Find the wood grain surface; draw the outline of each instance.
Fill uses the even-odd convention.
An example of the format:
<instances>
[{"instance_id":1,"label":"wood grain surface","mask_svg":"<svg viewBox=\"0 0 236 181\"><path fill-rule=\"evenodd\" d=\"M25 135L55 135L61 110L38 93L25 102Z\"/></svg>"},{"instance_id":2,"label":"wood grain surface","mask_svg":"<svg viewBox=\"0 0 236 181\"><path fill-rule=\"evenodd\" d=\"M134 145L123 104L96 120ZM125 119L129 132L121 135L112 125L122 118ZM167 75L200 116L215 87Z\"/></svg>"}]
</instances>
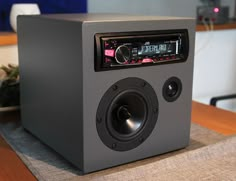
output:
<instances>
[{"instance_id":1,"label":"wood grain surface","mask_svg":"<svg viewBox=\"0 0 236 181\"><path fill-rule=\"evenodd\" d=\"M17 44L17 37L16 33L10 32L0 32L0 46L3 45L12 45Z\"/></svg>"},{"instance_id":2,"label":"wood grain surface","mask_svg":"<svg viewBox=\"0 0 236 181\"><path fill-rule=\"evenodd\" d=\"M236 113L231 112L220 109L210 106L199 103L193 101L192 106L192 121L204 127L206 127L217 132L225 135L229 135L236 134ZM0 135L0 181L22 181L20 180L27 181L35 181L36 179L20 159L17 155ZM19 114L13 115L8 115L8 116L0 114L0 122L2 123L10 121L19 121Z\"/></svg>"},{"instance_id":3,"label":"wood grain surface","mask_svg":"<svg viewBox=\"0 0 236 181\"><path fill-rule=\"evenodd\" d=\"M208 128L224 135L231 135L236 134L236 113L214 107L214 106L205 105L197 102L193 102L192 105L192 121L204 127Z\"/></svg>"},{"instance_id":4,"label":"wood grain surface","mask_svg":"<svg viewBox=\"0 0 236 181\"><path fill-rule=\"evenodd\" d=\"M23 163L13 150L10 147L3 139L0 135L0 180L3 181L35 181L36 179Z\"/></svg>"},{"instance_id":5,"label":"wood grain surface","mask_svg":"<svg viewBox=\"0 0 236 181\"><path fill-rule=\"evenodd\" d=\"M33 181L37 180L32 174L21 160L8 144L6 142L0 134L0 181ZM0 112L0 120L1 124L3 124L9 122L15 122L19 121L20 117L20 112L18 111L14 111L10 113L8 112L2 113L4 112Z\"/></svg>"},{"instance_id":6,"label":"wood grain surface","mask_svg":"<svg viewBox=\"0 0 236 181\"><path fill-rule=\"evenodd\" d=\"M214 25L213 28L213 30L223 30L236 29L236 22L231 22L229 23L217 25ZM196 27L196 31L207 31L205 26L203 25L197 25Z\"/></svg>"}]
</instances>

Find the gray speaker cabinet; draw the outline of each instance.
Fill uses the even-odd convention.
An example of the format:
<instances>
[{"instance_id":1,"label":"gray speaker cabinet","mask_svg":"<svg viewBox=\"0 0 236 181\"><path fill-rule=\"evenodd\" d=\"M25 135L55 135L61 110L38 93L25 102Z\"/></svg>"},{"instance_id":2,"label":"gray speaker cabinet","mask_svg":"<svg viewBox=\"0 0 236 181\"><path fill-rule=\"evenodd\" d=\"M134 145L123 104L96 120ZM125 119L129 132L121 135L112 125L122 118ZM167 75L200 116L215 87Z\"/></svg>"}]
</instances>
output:
<instances>
[{"instance_id":1,"label":"gray speaker cabinet","mask_svg":"<svg viewBox=\"0 0 236 181\"><path fill-rule=\"evenodd\" d=\"M195 28L195 21L191 18L159 17L153 16L140 16L105 14L64 14L59 15L18 16L18 35L20 76L22 126L81 170L83 174L150 157L186 147L189 143L191 111L193 71ZM143 66L105 71L95 71L96 54L95 35L99 33L132 32L161 31L180 30L186 30L188 37L188 49L187 56L185 61L166 64L159 64L151 66ZM120 101L127 101L134 106L147 99L143 107L137 109L137 114L143 119L148 119L143 124L150 126L142 138L142 133L137 137L133 135L129 138L129 130L121 130L127 128L123 123L112 122L107 114L113 105L106 101L106 96L113 91L118 91L121 96L122 90L126 90L125 95ZM177 100L171 101L164 98L163 90L169 79L178 80L180 84ZM110 135L111 131L104 133L100 129L105 129L113 126L118 131ZM123 117L127 116L126 108L122 107L120 111ZM129 90L137 91L134 95L130 94ZM114 100L117 96L110 96L110 100ZM128 137L123 140L122 133ZM118 123L118 127L113 125ZM104 102L105 106L100 103ZM146 111L145 115L142 111Z\"/></svg>"}]
</instances>

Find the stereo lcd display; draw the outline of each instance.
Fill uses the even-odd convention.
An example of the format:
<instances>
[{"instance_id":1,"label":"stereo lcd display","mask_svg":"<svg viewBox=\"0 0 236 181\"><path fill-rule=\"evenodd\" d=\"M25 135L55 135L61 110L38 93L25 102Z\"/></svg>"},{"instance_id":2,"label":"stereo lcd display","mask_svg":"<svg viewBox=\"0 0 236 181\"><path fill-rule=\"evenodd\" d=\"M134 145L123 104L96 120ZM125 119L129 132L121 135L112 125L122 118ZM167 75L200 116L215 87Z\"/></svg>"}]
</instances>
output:
<instances>
[{"instance_id":1,"label":"stereo lcd display","mask_svg":"<svg viewBox=\"0 0 236 181\"><path fill-rule=\"evenodd\" d=\"M147 55L160 54L171 53L169 54L175 53L173 54L178 54L178 41L175 41L171 43L160 43L162 44L158 43L149 45L142 45L138 50L138 55Z\"/></svg>"}]
</instances>

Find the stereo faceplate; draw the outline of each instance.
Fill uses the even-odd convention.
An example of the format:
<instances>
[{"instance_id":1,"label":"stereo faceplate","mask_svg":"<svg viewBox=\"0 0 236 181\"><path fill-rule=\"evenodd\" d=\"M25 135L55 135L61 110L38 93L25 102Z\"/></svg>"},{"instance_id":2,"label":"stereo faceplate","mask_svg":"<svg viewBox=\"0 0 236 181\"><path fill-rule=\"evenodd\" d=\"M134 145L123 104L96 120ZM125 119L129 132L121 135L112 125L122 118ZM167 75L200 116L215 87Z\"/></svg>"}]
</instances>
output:
<instances>
[{"instance_id":1,"label":"stereo faceplate","mask_svg":"<svg viewBox=\"0 0 236 181\"><path fill-rule=\"evenodd\" d=\"M144 66L149 65L156 65L168 63L173 63L186 61L188 54L188 35L186 30L168 30L164 31L160 31L138 32L116 33L100 33L95 35L95 54L96 52L95 61L95 71L101 71L115 69L127 68Z\"/></svg>"}]
</instances>

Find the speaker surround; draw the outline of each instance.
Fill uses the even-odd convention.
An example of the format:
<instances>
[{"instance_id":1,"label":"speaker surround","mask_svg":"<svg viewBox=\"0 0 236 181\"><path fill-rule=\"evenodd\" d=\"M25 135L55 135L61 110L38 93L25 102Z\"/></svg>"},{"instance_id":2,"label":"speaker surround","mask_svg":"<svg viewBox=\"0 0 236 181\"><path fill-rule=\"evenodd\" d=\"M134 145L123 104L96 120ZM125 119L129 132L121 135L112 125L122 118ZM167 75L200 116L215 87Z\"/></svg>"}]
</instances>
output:
<instances>
[{"instance_id":1,"label":"speaker surround","mask_svg":"<svg viewBox=\"0 0 236 181\"><path fill-rule=\"evenodd\" d=\"M111 149L118 151L127 151L139 146L142 142L146 140L151 133L156 124L158 116L158 102L157 97L155 92L149 83L139 78L127 78L119 81L113 84L106 92L103 96L99 104L97 112L97 130L100 137L104 144Z\"/></svg>"}]
</instances>

